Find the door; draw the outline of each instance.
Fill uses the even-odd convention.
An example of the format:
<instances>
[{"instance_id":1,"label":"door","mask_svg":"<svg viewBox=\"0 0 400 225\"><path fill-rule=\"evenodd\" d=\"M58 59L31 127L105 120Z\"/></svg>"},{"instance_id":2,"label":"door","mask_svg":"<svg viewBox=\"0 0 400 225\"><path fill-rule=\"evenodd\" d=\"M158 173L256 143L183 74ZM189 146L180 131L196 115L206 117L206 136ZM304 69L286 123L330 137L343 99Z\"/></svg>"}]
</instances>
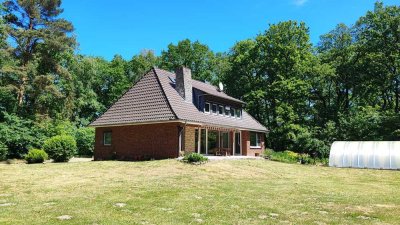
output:
<instances>
[{"instance_id":1,"label":"door","mask_svg":"<svg viewBox=\"0 0 400 225\"><path fill-rule=\"evenodd\" d=\"M241 155L241 133L239 132L235 132L235 155Z\"/></svg>"}]
</instances>

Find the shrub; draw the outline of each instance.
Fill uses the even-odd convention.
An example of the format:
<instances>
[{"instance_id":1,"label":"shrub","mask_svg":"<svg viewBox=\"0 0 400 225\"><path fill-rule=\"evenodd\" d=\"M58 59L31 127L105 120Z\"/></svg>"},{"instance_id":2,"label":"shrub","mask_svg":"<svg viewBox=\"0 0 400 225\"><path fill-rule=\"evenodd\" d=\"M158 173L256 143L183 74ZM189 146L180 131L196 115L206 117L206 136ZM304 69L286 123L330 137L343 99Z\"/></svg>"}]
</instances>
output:
<instances>
[{"instance_id":1,"label":"shrub","mask_svg":"<svg viewBox=\"0 0 400 225\"><path fill-rule=\"evenodd\" d=\"M6 160L7 158L8 149L6 145L4 143L0 142L0 161Z\"/></svg>"},{"instance_id":2,"label":"shrub","mask_svg":"<svg viewBox=\"0 0 400 225\"><path fill-rule=\"evenodd\" d=\"M309 154L299 154L299 162L302 164L310 164L312 163L312 159Z\"/></svg>"},{"instance_id":3,"label":"shrub","mask_svg":"<svg viewBox=\"0 0 400 225\"><path fill-rule=\"evenodd\" d=\"M208 161L208 158L202 155L203 154L195 153L191 153L187 155L183 158L184 163L185 162L192 163L200 163Z\"/></svg>"},{"instance_id":4,"label":"shrub","mask_svg":"<svg viewBox=\"0 0 400 225\"><path fill-rule=\"evenodd\" d=\"M31 149L25 157L25 159L29 164L34 163L42 163L49 158L47 154L44 150L38 149Z\"/></svg>"},{"instance_id":5,"label":"shrub","mask_svg":"<svg viewBox=\"0 0 400 225\"><path fill-rule=\"evenodd\" d=\"M70 158L72 158L76 153L77 148L76 146L76 142L74 138L74 137L66 135L58 135L46 140L44 144L44 150L48 153L50 158L54 160L56 162L68 162Z\"/></svg>"},{"instance_id":6,"label":"shrub","mask_svg":"<svg viewBox=\"0 0 400 225\"><path fill-rule=\"evenodd\" d=\"M291 151L285 150L287 151L279 152L275 152L271 155L270 159L274 161L284 162L289 163L297 163L299 160L299 154Z\"/></svg>"},{"instance_id":7,"label":"shrub","mask_svg":"<svg viewBox=\"0 0 400 225\"><path fill-rule=\"evenodd\" d=\"M9 114L3 112L0 117L3 117L2 121L0 124L0 142L3 142L7 147L8 151L7 156L10 158L15 158L22 159L27 153L29 148L37 146L40 139L35 133L36 130L35 125L32 120L21 118L15 115Z\"/></svg>"},{"instance_id":8,"label":"shrub","mask_svg":"<svg viewBox=\"0 0 400 225\"><path fill-rule=\"evenodd\" d=\"M267 149L269 148L265 149L263 153L263 157L267 159L270 159L271 157L275 152L271 149Z\"/></svg>"},{"instance_id":9,"label":"shrub","mask_svg":"<svg viewBox=\"0 0 400 225\"><path fill-rule=\"evenodd\" d=\"M78 152L78 155L83 156L93 156L95 134L95 132L93 128L81 128L77 130L75 135Z\"/></svg>"}]
</instances>

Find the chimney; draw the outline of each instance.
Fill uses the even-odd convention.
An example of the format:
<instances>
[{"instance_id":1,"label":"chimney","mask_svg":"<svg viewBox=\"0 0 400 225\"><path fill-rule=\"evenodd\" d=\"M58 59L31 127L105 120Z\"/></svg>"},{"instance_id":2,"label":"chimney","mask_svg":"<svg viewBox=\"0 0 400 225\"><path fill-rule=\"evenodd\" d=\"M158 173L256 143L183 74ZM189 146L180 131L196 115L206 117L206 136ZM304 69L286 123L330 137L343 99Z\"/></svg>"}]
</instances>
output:
<instances>
[{"instance_id":1,"label":"chimney","mask_svg":"<svg viewBox=\"0 0 400 225\"><path fill-rule=\"evenodd\" d=\"M192 102L192 84L191 71L189 68L184 67L180 67L175 70L176 75L176 87L175 87L177 91L185 101L190 102Z\"/></svg>"}]
</instances>

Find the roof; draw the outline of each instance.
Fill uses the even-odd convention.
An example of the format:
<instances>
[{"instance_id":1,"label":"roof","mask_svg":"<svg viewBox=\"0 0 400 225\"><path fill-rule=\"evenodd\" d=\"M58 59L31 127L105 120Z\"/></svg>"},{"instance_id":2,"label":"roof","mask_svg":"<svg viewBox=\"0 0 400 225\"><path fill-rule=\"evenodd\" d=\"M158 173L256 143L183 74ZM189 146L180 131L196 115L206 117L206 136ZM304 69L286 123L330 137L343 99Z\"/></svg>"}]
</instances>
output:
<instances>
[{"instance_id":1,"label":"roof","mask_svg":"<svg viewBox=\"0 0 400 225\"><path fill-rule=\"evenodd\" d=\"M265 132L267 129L246 112L243 110L241 119L227 117L216 115L205 114L197 109L193 103L185 101L174 88L175 84L173 83L171 78L175 78L175 74L158 68L154 68L145 75L113 105L101 116L89 125L101 127L148 122L156 122L176 120L183 120L188 122L227 127L232 127L242 129L261 131ZM216 87L196 80L192 80L192 86L208 94L240 103L245 103L224 93L219 91Z\"/></svg>"}]
</instances>

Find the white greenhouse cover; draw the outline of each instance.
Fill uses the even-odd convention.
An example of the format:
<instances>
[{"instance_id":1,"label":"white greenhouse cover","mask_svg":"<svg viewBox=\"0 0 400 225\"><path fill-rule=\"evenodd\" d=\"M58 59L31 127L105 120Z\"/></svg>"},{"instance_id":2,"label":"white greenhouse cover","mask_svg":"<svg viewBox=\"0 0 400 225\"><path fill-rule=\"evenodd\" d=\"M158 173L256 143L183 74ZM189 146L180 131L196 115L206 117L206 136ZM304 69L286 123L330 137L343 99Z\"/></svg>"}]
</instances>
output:
<instances>
[{"instance_id":1,"label":"white greenhouse cover","mask_svg":"<svg viewBox=\"0 0 400 225\"><path fill-rule=\"evenodd\" d=\"M385 169L400 169L400 141L337 141L332 144L330 152L329 162L329 166L334 167L347 167L362 168Z\"/></svg>"}]
</instances>

